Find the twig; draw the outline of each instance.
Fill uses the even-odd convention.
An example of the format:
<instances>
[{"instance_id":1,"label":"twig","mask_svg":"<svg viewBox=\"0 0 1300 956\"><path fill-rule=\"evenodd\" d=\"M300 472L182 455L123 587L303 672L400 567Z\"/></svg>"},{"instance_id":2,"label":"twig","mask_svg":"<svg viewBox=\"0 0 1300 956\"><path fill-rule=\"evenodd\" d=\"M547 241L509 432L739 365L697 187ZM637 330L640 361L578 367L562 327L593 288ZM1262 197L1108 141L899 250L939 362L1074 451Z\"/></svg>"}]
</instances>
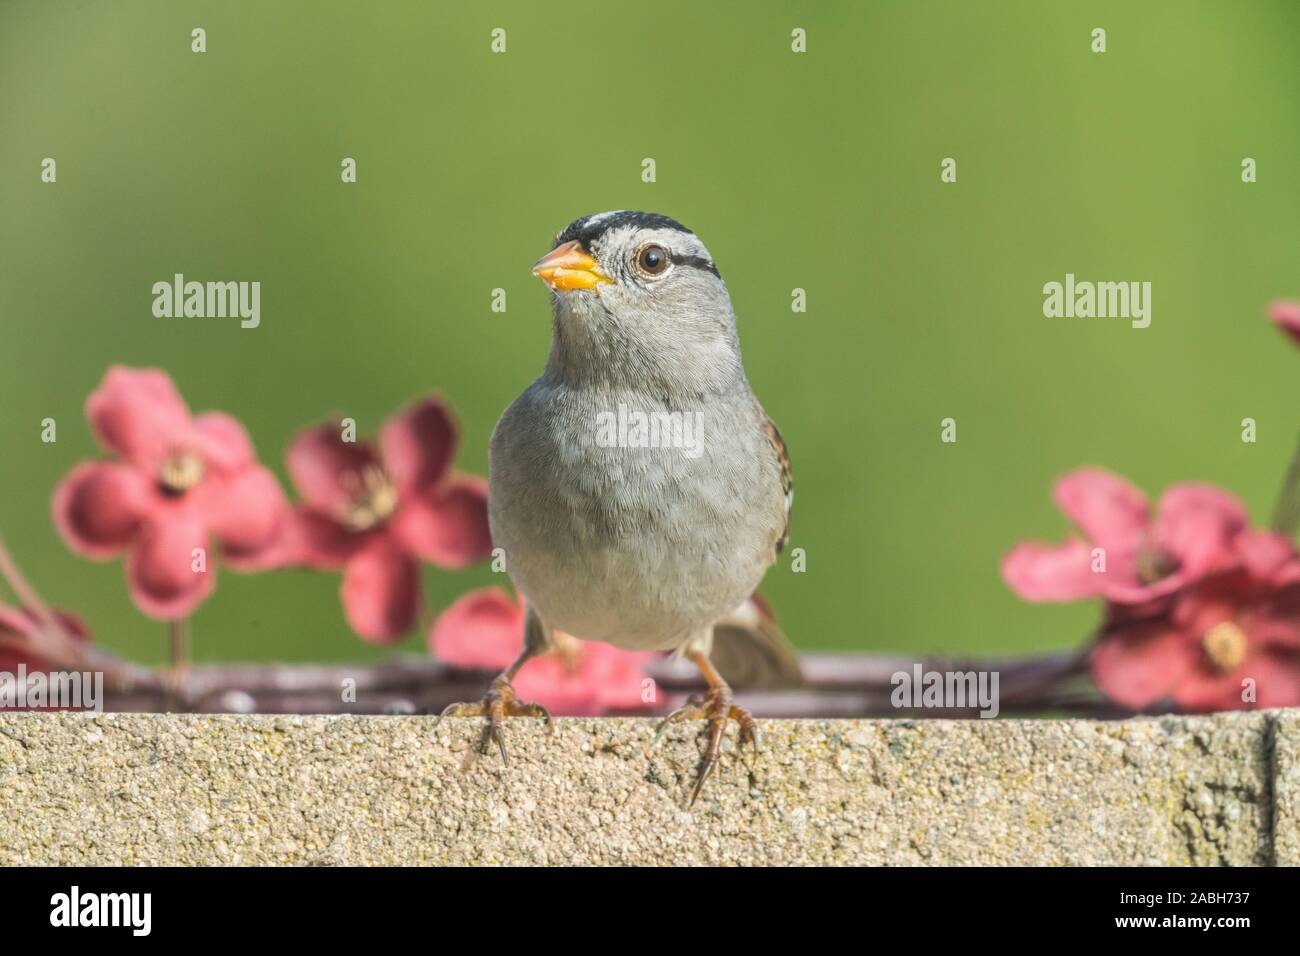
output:
<instances>
[{"instance_id":1,"label":"twig","mask_svg":"<svg viewBox=\"0 0 1300 956\"><path fill-rule=\"evenodd\" d=\"M439 712L447 703L478 696L491 675L424 659L399 658L376 665L211 665L191 667L187 621L169 622L171 667L160 672L141 667L73 638L25 580L0 539L0 570L18 597L40 620L33 633L9 639L25 654L57 667L104 672L108 692L105 709L119 711L189 710L202 712L321 713L390 713ZM913 712L895 707L892 698L897 673L997 671L999 679L999 709L1010 712L1095 712L1108 706L1092 688L1075 686L1087 669L1084 650L996 660L854 655L809 655L803 658L804 685L796 690L737 690L758 716L840 716L907 715ZM702 686L694 666L662 658L649 671L671 703ZM974 717L976 710L970 708L926 711L917 716ZM1300 490L1300 450L1292 467L1296 486Z\"/></svg>"},{"instance_id":2,"label":"twig","mask_svg":"<svg viewBox=\"0 0 1300 956\"><path fill-rule=\"evenodd\" d=\"M185 669L190 664L190 640L188 622L188 617L168 621L169 649L171 667L179 671Z\"/></svg>"},{"instance_id":3,"label":"twig","mask_svg":"<svg viewBox=\"0 0 1300 956\"><path fill-rule=\"evenodd\" d=\"M221 664L193 666L173 683L157 678L107 695L106 709L121 711L153 711L176 707L197 712L274 713L435 713L451 702L479 697L491 676L489 672L462 669L424 658L398 658L378 664ZM793 690L738 690L738 698L760 716L844 717L881 715L931 717L975 717L978 707L917 712L892 706L893 675L901 671L911 674L915 659L845 655L810 655L803 658L808 679L804 687ZM1038 713L1051 712L1119 716L1085 680L1081 653L1057 654L987 661L931 659L920 662L924 671L998 671L1000 713ZM657 712L700 687L698 675L684 676L667 660L651 667L662 698L644 712Z\"/></svg>"}]
</instances>

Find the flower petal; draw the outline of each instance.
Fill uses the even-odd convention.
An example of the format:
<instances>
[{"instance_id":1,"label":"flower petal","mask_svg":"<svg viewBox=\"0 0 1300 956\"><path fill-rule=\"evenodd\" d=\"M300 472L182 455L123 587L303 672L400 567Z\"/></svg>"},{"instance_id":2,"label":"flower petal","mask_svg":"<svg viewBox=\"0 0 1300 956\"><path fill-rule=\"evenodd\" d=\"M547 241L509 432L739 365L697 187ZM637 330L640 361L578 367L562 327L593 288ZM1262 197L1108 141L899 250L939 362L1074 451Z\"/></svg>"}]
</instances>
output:
<instances>
[{"instance_id":1,"label":"flower petal","mask_svg":"<svg viewBox=\"0 0 1300 956\"><path fill-rule=\"evenodd\" d=\"M230 472L241 470L252 464L256 456L251 442L243 425L233 417L223 412L204 412L193 419L191 431L196 450L204 457L205 461L223 471Z\"/></svg>"},{"instance_id":2,"label":"flower petal","mask_svg":"<svg viewBox=\"0 0 1300 956\"><path fill-rule=\"evenodd\" d=\"M1189 672L1174 691L1173 698L1179 709L1185 712L1203 713L1224 710L1242 709L1247 705L1242 699L1241 679L1252 675L1247 674L1247 664L1235 672L1221 673L1202 663ZM1253 670L1255 661L1247 661Z\"/></svg>"},{"instance_id":3,"label":"flower petal","mask_svg":"<svg viewBox=\"0 0 1300 956\"><path fill-rule=\"evenodd\" d=\"M216 557L209 553L207 527L195 509L178 509L159 515L144 528L128 556L126 570L131 596L138 608L148 616L163 620L175 620L189 615L214 589L216 581Z\"/></svg>"},{"instance_id":4,"label":"flower petal","mask_svg":"<svg viewBox=\"0 0 1300 956\"><path fill-rule=\"evenodd\" d=\"M68 612L56 610L50 611L61 625L64 631L71 637L82 642L89 642L91 638L89 629L80 617Z\"/></svg>"},{"instance_id":5,"label":"flower petal","mask_svg":"<svg viewBox=\"0 0 1300 956\"><path fill-rule=\"evenodd\" d=\"M1296 559L1295 547L1285 537L1271 532L1250 530L1238 535L1233 544L1236 554L1253 579L1262 582L1274 582L1289 578L1293 570L1286 567Z\"/></svg>"},{"instance_id":6,"label":"flower petal","mask_svg":"<svg viewBox=\"0 0 1300 956\"><path fill-rule=\"evenodd\" d=\"M599 642L582 642L576 668L561 656L553 653L529 662L512 683L521 700L540 703L555 715L572 716L596 716L612 711L646 710L651 704L643 699L644 661L654 655L624 651Z\"/></svg>"},{"instance_id":7,"label":"flower petal","mask_svg":"<svg viewBox=\"0 0 1300 956\"><path fill-rule=\"evenodd\" d=\"M1243 613L1241 620L1253 647L1265 651L1300 652L1300 584L1291 582L1279 587L1270 586L1260 599Z\"/></svg>"},{"instance_id":8,"label":"flower petal","mask_svg":"<svg viewBox=\"0 0 1300 956\"><path fill-rule=\"evenodd\" d=\"M489 587L471 591L458 598L439 615L430 629L427 640L429 651L438 659L463 668L504 669L517 657L523 646L525 610L521 603L511 599L502 588Z\"/></svg>"},{"instance_id":9,"label":"flower petal","mask_svg":"<svg viewBox=\"0 0 1300 956\"><path fill-rule=\"evenodd\" d=\"M1092 571L1092 550L1088 544L1077 539L1071 539L1059 546L1049 545L1036 542L1022 542L1006 555L1001 566L1002 577L1009 588L1023 600L1037 602L1066 602L1093 597L1099 593L1104 575Z\"/></svg>"},{"instance_id":10,"label":"flower petal","mask_svg":"<svg viewBox=\"0 0 1300 956\"><path fill-rule=\"evenodd\" d=\"M187 432L190 424L190 413L168 374L158 369L132 369L122 366L114 366L108 370L102 383L87 399L86 414L91 426L101 443L108 449L147 469L152 469L168 448Z\"/></svg>"},{"instance_id":11,"label":"flower petal","mask_svg":"<svg viewBox=\"0 0 1300 956\"><path fill-rule=\"evenodd\" d=\"M327 570L338 570L367 543L373 535L354 531L331 518L307 508L300 507L295 512L286 533L290 540L296 541L298 557L292 563L301 563L313 568Z\"/></svg>"},{"instance_id":12,"label":"flower petal","mask_svg":"<svg viewBox=\"0 0 1300 956\"><path fill-rule=\"evenodd\" d=\"M77 466L57 485L53 498L53 520L68 548L81 555L97 559L113 557L128 545L144 520L154 509L156 498L150 482L143 472L131 466L115 462L87 462Z\"/></svg>"},{"instance_id":13,"label":"flower petal","mask_svg":"<svg viewBox=\"0 0 1300 956\"><path fill-rule=\"evenodd\" d=\"M487 483L479 478L461 476L436 489L408 497L402 504L392 522L393 533L408 551L426 561L443 568L462 568L482 559L491 553L492 546L487 514Z\"/></svg>"},{"instance_id":14,"label":"flower petal","mask_svg":"<svg viewBox=\"0 0 1300 956\"><path fill-rule=\"evenodd\" d=\"M0 605L0 635L10 635L20 637L27 637L36 630L37 624L34 614L25 609Z\"/></svg>"},{"instance_id":15,"label":"flower petal","mask_svg":"<svg viewBox=\"0 0 1300 956\"><path fill-rule=\"evenodd\" d=\"M614 711L646 710L656 703L652 693L647 701L646 664L656 656L652 653L629 651L598 642L589 642L584 645L583 673L598 687L598 699L603 712Z\"/></svg>"},{"instance_id":16,"label":"flower petal","mask_svg":"<svg viewBox=\"0 0 1300 956\"><path fill-rule=\"evenodd\" d=\"M23 637L28 637L38 632L40 628L40 621L35 612L25 607L12 607L0 604L0 633L6 633ZM79 616L51 608L50 613L59 623L67 635L81 642L87 642L90 638L89 630Z\"/></svg>"},{"instance_id":17,"label":"flower petal","mask_svg":"<svg viewBox=\"0 0 1300 956\"><path fill-rule=\"evenodd\" d=\"M370 532L355 532L329 517L304 507L288 507L276 532L265 550L259 551L252 563L251 570L304 566L319 570L340 570L375 534Z\"/></svg>"},{"instance_id":18,"label":"flower petal","mask_svg":"<svg viewBox=\"0 0 1300 956\"><path fill-rule=\"evenodd\" d=\"M1269 304L1268 309L1269 318L1280 330L1298 344L1300 344L1300 302L1284 300L1278 300Z\"/></svg>"},{"instance_id":19,"label":"flower petal","mask_svg":"<svg viewBox=\"0 0 1300 956\"><path fill-rule=\"evenodd\" d=\"M539 703L554 715L565 716L595 716L604 712L599 688L580 672L570 672L562 659L554 655L547 655L529 663L512 682L520 701L531 703Z\"/></svg>"},{"instance_id":20,"label":"flower petal","mask_svg":"<svg viewBox=\"0 0 1300 956\"><path fill-rule=\"evenodd\" d=\"M29 672L38 670L45 671L64 669L72 665L73 661L65 659L51 660L40 657L32 651L43 649L48 646L35 644L32 639L40 631L40 623L35 613L25 608L11 608L0 604L0 672L14 674L20 665L25 666ZM89 641L89 632L79 617L62 611L52 610L64 633L77 644L83 644Z\"/></svg>"},{"instance_id":21,"label":"flower petal","mask_svg":"<svg viewBox=\"0 0 1300 956\"><path fill-rule=\"evenodd\" d=\"M1157 547L1177 560L1184 577L1195 578L1232 560L1231 550L1234 539L1245 529L1248 519L1244 508L1234 496L1212 485L1196 483L1171 485L1161 497L1154 527L1154 541Z\"/></svg>"},{"instance_id":22,"label":"flower petal","mask_svg":"<svg viewBox=\"0 0 1300 956\"><path fill-rule=\"evenodd\" d=\"M398 486L399 493L407 494L436 485L447 474L455 453L457 441L457 427L445 403L438 397L429 397L415 403L392 418L383 426L380 437L380 453L386 470Z\"/></svg>"},{"instance_id":23,"label":"flower petal","mask_svg":"<svg viewBox=\"0 0 1300 956\"><path fill-rule=\"evenodd\" d=\"M1093 649L1090 660L1093 677L1103 693L1118 704L1137 710L1145 709L1154 703L1169 696L1180 683L1195 667L1199 648L1198 643L1166 622L1157 620L1129 625L1106 633Z\"/></svg>"},{"instance_id":24,"label":"flower petal","mask_svg":"<svg viewBox=\"0 0 1300 956\"><path fill-rule=\"evenodd\" d=\"M367 442L343 442L341 423L331 422L302 431L293 441L286 454L286 463L292 480L300 495L312 508L330 515L341 513L356 489L361 487L361 475L368 466L378 464L373 448Z\"/></svg>"},{"instance_id":25,"label":"flower petal","mask_svg":"<svg viewBox=\"0 0 1300 956\"><path fill-rule=\"evenodd\" d=\"M400 638L413 627L422 600L418 564L399 550L386 536L376 535L346 563L341 590L341 597L346 617L353 630L365 640L377 643L387 643Z\"/></svg>"},{"instance_id":26,"label":"flower petal","mask_svg":"<svg viewBox=\"0 0 1300 956\"><path fill-rule=\"evenodd\" d=\"M1250 594L1250 578L1240 567L1205 578L1182 593L1174 602L1170 616L1174 624L1186 634L1198 640L1213 628L1222 623L1235 620L1242 605Z\"/></svg>"},{"instance_id":27,"label":"flower petal","mask_svg":"<svg viewBox=\"0 0 1300 956\"><path fill-rule=\"evenodd\" d=\"M1261 708L1300 707L1300 654L1295 651L1285 652L1275 652L1254 655L1247 660L1237 681L1238 700L1240 696L1242 677L1251 677L1255 682L1256 697L1255 706Z\"/></svg>"},{"instance_id":28,"label":"flower petal","mask_svg":"<svg viewBox=\"0 0 1300 956\"><path fill-rule=\"evenodd\" d=\"M1053 490L1053 496L1059 508L1084 534L1091 542L1110 551L1131 551L1149 524L1149 511L1147 499L1139 489L1122 477L1102 468L1082 468L1071 472L1057 481Z\"/></svg>"},{"instance_id":29,"label":"flower petal","mask_svg":"<svg viewBox=\"0 0 1300 956\"><path fill-rule=\"evenodd\" d=\"M214 493L204 502L209 526L223 546L223 554L237 570L259 570L268 567L267 560L288 517L288 507L281 488L274 475L266 467L256 466L247 468L225 480L213 483Z\"/></svg>"},{"instance_id":30,"label":"flower petal","mask_svg":"<svg viewBox=\"0 0 1300 956\"><path fill-rule=\"evenodd\" d=\"M1118 562L1112 557L1102 584L1101 595L1114 605L1127 606L1131 612L1128 616L1132 618L1146 617L1159 612L1168 605L1170 597L1183 589L1189 583L1183 575L1175 573L1162 578L1149 585L1136 582L1136 562L1127 556L1122 556Z\"/></svg>"}]
</instances>

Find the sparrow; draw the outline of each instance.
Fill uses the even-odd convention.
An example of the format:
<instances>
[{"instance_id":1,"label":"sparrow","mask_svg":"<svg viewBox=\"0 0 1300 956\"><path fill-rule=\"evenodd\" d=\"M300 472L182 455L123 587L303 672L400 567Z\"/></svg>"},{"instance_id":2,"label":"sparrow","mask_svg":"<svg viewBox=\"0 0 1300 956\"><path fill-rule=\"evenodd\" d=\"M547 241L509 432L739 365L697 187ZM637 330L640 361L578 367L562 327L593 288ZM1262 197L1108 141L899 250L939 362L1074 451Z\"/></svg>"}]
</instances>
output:
<instances>
[{"instance_id":1,"label":"sparrow","mask_svg":"<svg viewBox=\"0 0 1300 956\"><path fill-rule=\"evenodd\" d=\"M692 805L716 765L728 721L737 722L740 746L759 751L759 729L710 658L716 631L749 636L754 652L797 682L793 650L776 631L738 627L735 619L787 542L792 498L791 462L781 435L753 394L745 373L729 292L708 249L692 231L668 216L638 211L612 211L577 218L556 237L553 249L531 268L552 290L552 343L543 373L504 411L490 439L488 508L492 540L527 608L523 649L517 660L493 681L483 701L449 706L443 716L487 716L489 733L507 759L501 725L507 716L551 717L540 705L519 701L509 682L529 660L549 650L554 631L631 650L673 651L697 665L709 689L666 717L658 730L689 719L707 721L708 739L689 801Z\"/></svg>"}]
</instances>

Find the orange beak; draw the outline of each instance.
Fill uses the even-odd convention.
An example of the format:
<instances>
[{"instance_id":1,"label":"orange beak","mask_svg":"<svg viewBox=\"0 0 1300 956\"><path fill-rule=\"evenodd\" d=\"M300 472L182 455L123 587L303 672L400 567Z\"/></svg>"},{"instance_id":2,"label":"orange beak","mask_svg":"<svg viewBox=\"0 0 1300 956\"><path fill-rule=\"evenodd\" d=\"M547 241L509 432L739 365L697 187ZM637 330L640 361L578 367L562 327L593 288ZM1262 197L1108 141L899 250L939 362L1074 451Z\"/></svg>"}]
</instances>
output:
<instances>
[{"instance_id":1,"label":"orange beak","mask_svg":"<svg viewBox=\"0 0 1300 956\"><path fill-rule=\"evenodd\" d=\"M532 272L546 282L551 289L561 291L592 289L600 283L610 283L614 281L601 271L596 262L582 247L578 241L574 240L561 244L533 265Z\"/></svg>"}]
</instances>

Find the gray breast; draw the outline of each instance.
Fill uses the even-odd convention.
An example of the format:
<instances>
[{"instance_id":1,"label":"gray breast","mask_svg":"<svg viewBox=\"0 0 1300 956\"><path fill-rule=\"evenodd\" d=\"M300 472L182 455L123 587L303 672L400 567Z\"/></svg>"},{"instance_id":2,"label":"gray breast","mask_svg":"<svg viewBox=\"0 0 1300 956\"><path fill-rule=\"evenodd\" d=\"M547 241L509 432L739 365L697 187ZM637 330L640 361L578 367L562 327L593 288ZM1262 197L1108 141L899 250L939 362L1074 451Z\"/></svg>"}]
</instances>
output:
<instances>
[{"instance_id":1,"label":"gray breast","mask_svg":"<svg viewBox=\"0 0 1300 956\"><path fill-rule=\"evenodd\" d=\"M671 646L707 626L751 593L771 559L771 546L783 521L783 495L776 461L756 421L753 400L748 391L696 406L671 406L635 391L554 387L539 379L505 412L491 443L489 509L495 545L504 548L509 574L550 624L579 636L629 646Z\"/></svg>"}]
</instances>

